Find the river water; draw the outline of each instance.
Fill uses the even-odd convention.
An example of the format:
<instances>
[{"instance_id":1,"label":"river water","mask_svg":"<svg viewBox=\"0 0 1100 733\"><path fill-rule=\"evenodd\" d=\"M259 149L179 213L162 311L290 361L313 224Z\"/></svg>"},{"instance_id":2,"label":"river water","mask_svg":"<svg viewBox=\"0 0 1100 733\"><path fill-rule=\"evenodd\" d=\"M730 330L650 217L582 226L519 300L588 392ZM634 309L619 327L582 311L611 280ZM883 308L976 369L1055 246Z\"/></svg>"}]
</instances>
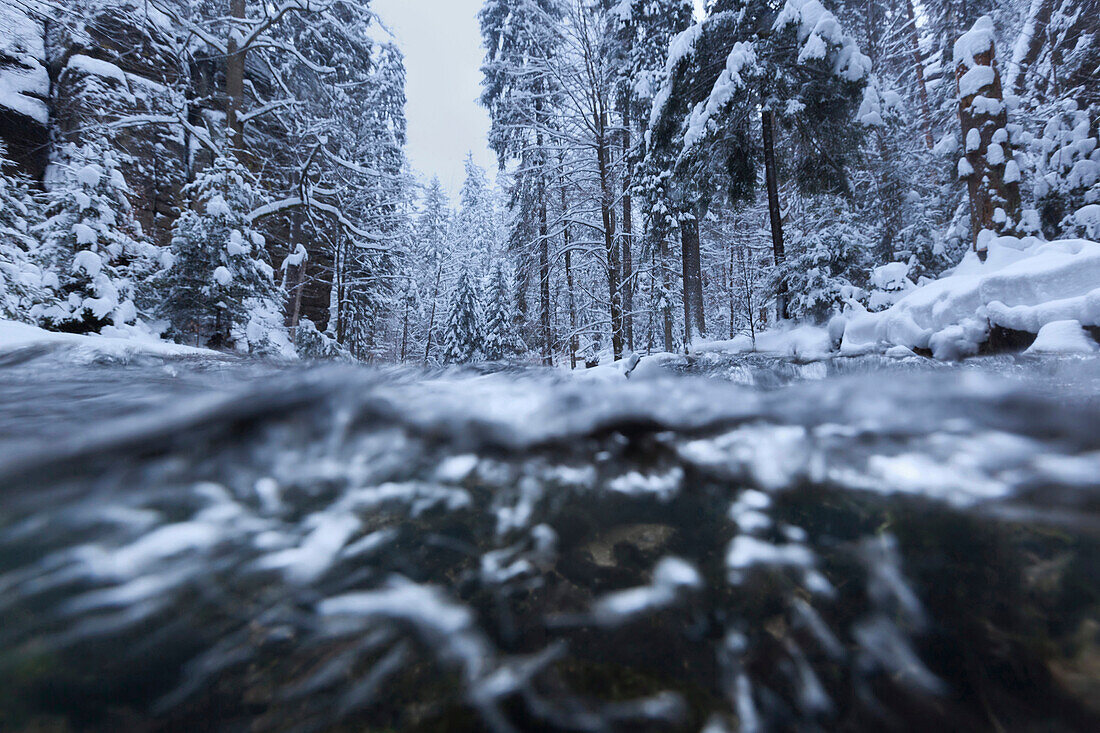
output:
<instances>
[{"instance_id":1,"label":"river water","mask_svg":"<svg viewBox=\"0 0 1100 733\"><path fill-rule=\"evenodd\" d=\"M120 361L36 348L0 356L0 729L23 731L527 731L1100 730L1100 361L995 357L954 365L869 358L803 363L753 356L710 355L617 378L586 379L538 370L439 372L141 357Z\"/></svg>"}]
</instances>

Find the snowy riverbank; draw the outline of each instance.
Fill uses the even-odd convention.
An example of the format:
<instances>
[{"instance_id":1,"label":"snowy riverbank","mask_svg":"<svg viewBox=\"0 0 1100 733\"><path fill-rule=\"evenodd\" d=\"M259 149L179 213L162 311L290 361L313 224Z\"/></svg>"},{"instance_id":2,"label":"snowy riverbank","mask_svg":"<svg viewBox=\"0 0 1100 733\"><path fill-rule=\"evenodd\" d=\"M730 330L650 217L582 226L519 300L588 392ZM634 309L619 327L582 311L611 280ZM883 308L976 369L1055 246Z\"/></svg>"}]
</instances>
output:
<instances>
[{"instance_id":1,"label":"snowy riverbank","mask_svg":"<svg viewBox=\"0 0 1100 733\"><path fill-rule=\"evenodd\" d=\"M879 313L857 312L844 316L840 353L848 355L879 352L894 347L927 350L937 359L957 359L976 354L989 337L992 327L1044 336L1033 347L1054 352L1096 352L1096 342L1084 328L1100 327L1100 243L1077 239L1046 242L1033 238L1002 237L990 241L986 261L982 263L972 251L946 276L913 288L891 307Z\"/></svg>"},{"instance_id":2,"label":"snowy riverbank","mask_svg":"<svg viewBox=\"0 0 1100 733\"><path fill-rule=\"evenodd\" d=\"M895 262L889 279L893 291L875 294L894 305L873 313L854 303L848 311L833 318L827 325L787 323L759 333L722 340L707 340L694 343L690 353L697 358L752 354L805 362L877 354L900 359L920 355L953 361L982 353L995 328L1013 333L1017 344L1000 348L1029 355L1090 355L1100 353L1100 243L1078 239L1047 242L1032 238L1005 237L991 240L985 263L972 252L943 277L917 284L896 273ZM686 355L660 352L611 363L609 353L598 368L577 371L585 379L612 379L627 375L634 378L688 363Z\"/></svg>"},{"instance_id":3,"label":"snowy riverbank","mask_svg":"<svg viewBox=\"0 0 1100 733\"><path fill-rule=\"evenodd\" d=\"M8 320L0 320L0 355L23 348L43 346L52 347L59 346L72 349L79 355L92 358L100 356L112 358L124 358L144 354L158 356L210 356L216 353L205 349L171 343L133 329L125 331L119 330L114 335L82 335L49 331L30 325Z\"/></svg>"}]
</instances>

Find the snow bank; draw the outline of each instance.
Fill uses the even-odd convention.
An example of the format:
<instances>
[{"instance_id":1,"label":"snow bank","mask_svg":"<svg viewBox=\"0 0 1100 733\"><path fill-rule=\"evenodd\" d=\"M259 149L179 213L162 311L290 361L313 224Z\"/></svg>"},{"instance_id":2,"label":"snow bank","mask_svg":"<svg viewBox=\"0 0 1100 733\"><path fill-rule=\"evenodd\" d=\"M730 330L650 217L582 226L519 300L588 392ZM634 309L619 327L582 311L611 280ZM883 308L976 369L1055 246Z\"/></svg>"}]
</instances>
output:
<instances>
[{"instance_id":1,"label":"snow bank","mask_svg":"<svg viewBox=\"0 0 1100 733\"><path fill-rule=\"evenodd\" d=\"M1077 320L1065 320L1052 322L1045 325L1040 329L1036 339L1025 353L1030 354L1093 354L1100 351L1100 347L1082 327Z\"/></svg>"},{"instance_id":2,"label":"snow bank","mask_svg":"<svg viewBox=\"0 0 1100 733\"><path fill-rule=\"evenodd\" d=\"M30 325L8 320L0 320L0 355L25 347L45 345L57 345L74 348L79 354L93 358L99 356L123 358L141 354L167 356L212 355L216 353L209 350L164 342L151 335L141 333L134 329L112 329L118 335L82 335L47 331Z\"/></svg>"},{"instance_id":3,"label":"snow bank","mask_svg":"<svg viewBox=\"0 0 1100 733\"><path fill-rule=\"evenodd\" d=\"M700 342L694 345L693 352L698 354L709 353L730 353L735 354L751 352L808 359L827 358L832 351L833 341L830 337L827 328L813 325L796 325L789 327L779 327L758 333L754 342L752 338L746 335L741 335L729 340Z\"/></svg>"},{"instance_id":4,"label":"snow bank","mask_svg":"<svg viewBox=\"0 0 1100 733\"><path fill-rule=\"evenodd\" d=\"M955 359L974 354L988 336L990 324L1014 330L1038 333L1047 325L1060 321L1075 321L1084 326L1100 326L1100 243L1083 240L1042 241L1032 238L1001 237L990 241L986 263L970 252L951 274L911 290L890 308L879 313L862 312L848 315L840 351L848 355L880 351L893 346L930 350L936 358Z\"/></svg>"}]
</instances>

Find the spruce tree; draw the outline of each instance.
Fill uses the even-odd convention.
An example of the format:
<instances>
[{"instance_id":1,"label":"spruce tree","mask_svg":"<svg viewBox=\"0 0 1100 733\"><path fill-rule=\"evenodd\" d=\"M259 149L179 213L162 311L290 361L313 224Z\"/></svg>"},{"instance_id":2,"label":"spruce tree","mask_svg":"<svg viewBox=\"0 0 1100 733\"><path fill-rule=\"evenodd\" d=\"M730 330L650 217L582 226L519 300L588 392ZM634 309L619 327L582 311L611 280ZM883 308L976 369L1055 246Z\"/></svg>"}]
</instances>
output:
<instances>
[{"instance_id":1,"label":"spruce tree","mask_svg":"<svg viewBox=\"0 0 1100 733\"><path fill-rule=\"evenodd\" d=\"M170 323L170 334L179 341L221 347L243 347L255 351L279 346L287 340L279 314L280 297L273 278L273 270L266 260L263 236L251 227L248 216L260 199L252 177L232 156L222 153L184 191L188 206L174 226L171 248L172 264L159 282L165 293L160 312Z\"/></svg>"},{"instance_id":2,"label":"spruce tree","mask_svg":"<svg viewBox=\"0 0 1100 733\"><path fill-rule=\"evenodd\" d=\"M1091 232L1082 213L1085 206L1100 204L1100 148L1097 143L1099 138L1088 113L1078 108L1078 103L1072 99L1065 99L1045 107L1047 121L1042 130L1031 142L1032 178L1032 192L1036 208L1039 213L1043 233L1051 239L1069 236L1098 236L1097 232Z\"/></svg>"},{"instance_id":3,"label":"spruce tree","mask_svg":"<svg viewBox=\"0 0 1100 733\"><path fill-rule=\"evenodd\" d=\"M30 228L40 215L38 203L30 193L28 182L20 176L6 172L14 167L7 158L4 144L0 140L0 319L30 320L32 307L41 301L44 295L42 288L42 272L32 259L37 253L37 242Z\"/></svg>"},{"instance_id":4,"label":"spruce tree","mask_svg":"<svg viewBox=\"0 0 1100 733\"><path fill-rule=\"evenodd\" d=\"M775 265L784 272L783 206L779 194L781 176L789 177L802 194L849 194L851 187L847 170L858 157L862 131L854 123L868 77L871 63L833 15L814 2L787 2L778 14L767 0L714 0L708 18L682 32L671 42L664 84L655 97L642 187L661 228L678 225L683 233L693 235L684 239L685 315L693 321L688 332L703 328L698 266L697 224L720 190L733 202L753 199L763 163ZM776 280L776 309L780 318L788 316L786 280Z\"/></svg>"},{"instance_id":5,"label":"spruce tree","mask_svg":"<svg viewBox=\"0 0 1100 733\"><path fill-rule=\"evenodd\" d=\"M519 161L512 193L514 214L513 245L520 250L519 265L524 270L538 258L540 348L544 364L551 364L553 341L552 328L548 207L550 179L547 147L555 119L553 109L562 92L552 68L564 45L559 26L566 12L564 0L486 0L479 16L483 45L488 51L484 65L481 101L490 113L489 145L497 153L500 169L505 169L511 161ZM521 280L526 283L528 278L526 272Z\"/></svg>"},{"instance_id":6,"label":"spruce tree","mask_svg":"<svg viewBox=\"0 0 1100 733\"><path fill-rule=\"evenodd\" d=\"M527 350L516 330L514 312L511 303L511 290L508 284L509 279L505 274L503 267L499 263L494 267L487 291L484 340L482 350L484 357L491 361L498 361L517 357Z\"/></svg>"},{"instance_id":7,"label":"spruce tree","mask_svg":"<svg viewBox=\"0 0 1100 733\"><path fill-rule=\"evenodd\" d=\"M499 255L499 238L496 219L494 192L485 171L473 161L472 154L468 154L465 163L465 178L460 193L460 205L455 224L457 234L461 241L455 243L468 262L476 263L482 273L488 272L490 265Z\"/></svg>"},{"instance_id":8,"label":"spruce tree","mask_svg":"<svg viewBox=\"0 0 1100 733\"><path fill-rule=\"evenodd\" d=\"M479 302L475 284L467 271L462 270L454 289L451 306L444 332L443 345L443 362L449 364L460 364L472 362L480 355L482 340L482 327Z\"/></svg>"},{"instance_id":9,"label":"spruce tree","mask_svg":"<svg viewBox=\"0 0 1100 733\"><path fill-rule=\"evenodd\" d=\"M437 333L446 306L442 301L446 252L452 217L446 192L438 178L434 176L425 190L420 216L416 222L410 267L415 284L413 290L418 302L420 319L418 331L422 345L423 358L426 363L433 351L439 348Z\"/></svg>"},{"instance_id":10,"label":"spruce tree","mask_svg":"<svg viewBox=\"0 0 1100 733\"><path fill-rule=\"evenodd\" d=\"M49 329L77 333L101 332L105 327L135 324L139 316L137 303L139 284L145 282L159 267L159 250L144 240L140 228L134 220L128 197L129 189L121 172L119 156L101 139L80 147L67 147L58 168L62 171L61 181L54 184L46 195L46 220L36 228L42 243L39 255L43 267L49 271L47 303L38 313L40 322Z\"/></svg>"},{"instance_id":11,"label":"spruce tree","mask_svg":"<svg viewBox=\"0 0 1100 733\"><path fill-rule=\"evenodd\" d=\"M790 307L792 317L809 319L821 323L857 299L866 283L872 259L873 243L857 215L842 196L820 196L813 199L801 218L801 224L791 227L790 247L782 274L790 288L791 298Z\"/></svg>"}]
</instances>

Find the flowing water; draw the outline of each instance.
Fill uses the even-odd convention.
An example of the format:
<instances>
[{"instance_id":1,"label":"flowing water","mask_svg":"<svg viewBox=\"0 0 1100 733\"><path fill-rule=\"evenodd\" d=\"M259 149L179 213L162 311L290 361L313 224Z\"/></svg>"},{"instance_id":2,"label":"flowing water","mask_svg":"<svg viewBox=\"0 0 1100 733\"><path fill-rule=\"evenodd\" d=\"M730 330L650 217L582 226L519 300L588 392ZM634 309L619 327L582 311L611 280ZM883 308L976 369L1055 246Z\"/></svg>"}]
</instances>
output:
<instances>
[{"instance_id":1,"label":"flowing water","mask_svg":"<svg viewBox=\"0 0 1100 733\"><path fill-rule=\"evenodd\" d=\"M956 366L866 359L808 363L715 355L598 383L537 370L435 373L328 366L281 366L219 360L99 360L50 349L4 355L0 368L0 729L20 731L443 731L1100 730L1100 361L991 358Z\"/></svg>"}]
</instances>

